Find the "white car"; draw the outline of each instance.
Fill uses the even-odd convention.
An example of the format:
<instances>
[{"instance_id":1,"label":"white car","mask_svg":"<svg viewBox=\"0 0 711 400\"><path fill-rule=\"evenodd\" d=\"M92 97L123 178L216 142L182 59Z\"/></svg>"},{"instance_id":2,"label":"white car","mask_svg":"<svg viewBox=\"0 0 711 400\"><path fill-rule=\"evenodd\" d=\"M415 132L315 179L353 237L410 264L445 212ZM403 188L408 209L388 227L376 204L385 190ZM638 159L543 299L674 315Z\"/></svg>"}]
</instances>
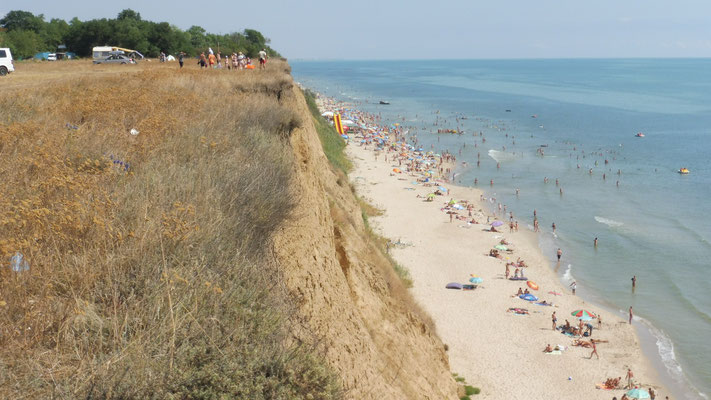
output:
<instances>
[{"instance_id":1,"label":"white car","mask_svg":"<svg viewBox=\"0 0 711 400\"><path fill-rule=\"evenodd\" d=\"M4 76L11 72L14 72L13 58L11 52L9 48L0 48L0 76Z\"/></svg>"}]
</instances>

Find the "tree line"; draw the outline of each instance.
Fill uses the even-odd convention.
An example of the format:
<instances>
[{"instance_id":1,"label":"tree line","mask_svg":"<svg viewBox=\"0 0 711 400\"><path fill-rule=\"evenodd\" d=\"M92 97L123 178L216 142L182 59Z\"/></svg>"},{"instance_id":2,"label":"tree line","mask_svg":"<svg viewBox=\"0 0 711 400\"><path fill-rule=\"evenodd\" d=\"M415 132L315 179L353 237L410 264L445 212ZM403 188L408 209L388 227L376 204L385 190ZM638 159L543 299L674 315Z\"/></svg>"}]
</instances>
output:
<instances>
[{"instance_id":1,"label":"tree line","mask_svg":"<svg viewBox=\"0 0 711 400\"><path fill-rule=\"evenodd\" d=\"M46 21L43 14L35 15L28 11L15 10L8 12L0 21L0 47L9 47L16 58L29 58L39 52L55 52L58 46L64 44L69 52L73 52L82 57L91 56L93 47L107 45L133 49L148 57L156 57L162 52L169 54L176 54L182 51L189 55L196 55L210 47L217 51L217 47L222 53L242 52L253 59L263 47L271 57L280 55L268 46L270 40L262 35L259 31L252 29L222 35L210 33L200 26L193 26L185 31L166 22L156 22L143 20L138 12L127 8L119 13L115 19L96 19L81 21L75 17L69 22L56 18Z\"/></svg>"}]
</instances>

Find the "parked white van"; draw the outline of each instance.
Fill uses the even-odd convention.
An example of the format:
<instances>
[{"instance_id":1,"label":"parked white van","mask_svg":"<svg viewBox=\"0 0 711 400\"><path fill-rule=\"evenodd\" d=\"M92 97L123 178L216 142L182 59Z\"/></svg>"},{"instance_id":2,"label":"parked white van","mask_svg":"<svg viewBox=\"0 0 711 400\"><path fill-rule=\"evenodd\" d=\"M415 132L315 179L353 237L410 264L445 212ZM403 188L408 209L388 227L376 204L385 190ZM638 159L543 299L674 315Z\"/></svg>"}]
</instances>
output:
<instances>
[{"instance_id":1,"label":"parked white van","mask_svg":"<svg viewBox=\"0 0 711 400\"><path fill-rule=\"evenodd\" d=\"M12 56L9 48L0 48L0 76L4 76L11 72L14 72L14 68Z\"/></svg>"}]
</instances>

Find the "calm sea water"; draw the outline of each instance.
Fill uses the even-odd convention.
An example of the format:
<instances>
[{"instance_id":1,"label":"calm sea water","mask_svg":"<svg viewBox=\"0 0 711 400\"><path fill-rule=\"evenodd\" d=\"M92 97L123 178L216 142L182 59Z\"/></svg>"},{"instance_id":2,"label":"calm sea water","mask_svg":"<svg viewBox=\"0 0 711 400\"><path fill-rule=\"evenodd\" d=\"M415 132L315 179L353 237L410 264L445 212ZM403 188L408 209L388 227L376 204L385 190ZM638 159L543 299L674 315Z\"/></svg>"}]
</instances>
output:
<instances>
[{"instance_id":1,"label":"calm sea water","mask_svg":"<svg viewBox=\"0 0 711 400\"><path fill-rule=\"evenodd\" d=\"M440 151L448 149L470 166L459 168L458 182L473 186L475 177L487 194L506 205L524 225L531 225L535 208L541 225L540 246L553 260L556 247L564 250L564 263L557 272L563 281L577 280L580 294L602 306L625 313L631 305L640 319L642 340L677 398L704 398L711 393L711 134L711 60L706 59L636 60L517 60L292 62L293 73L298 82L327 95L357 104L357 108L381 115L384 123L400 123L425 146ZM445 128L465 130L463 136L432 133ZM637 275L637 290L632 293L630 277ZM677 174L680 167L690 168L690 175ZM379 100L391 101L391 105L377 105ZM550 231L553 221L557 227L556 236ZM645 138L635 138L636 132L644 132ZM596 250L593 246L595 236L600 241Z\"/></svg>"}]
</instances>

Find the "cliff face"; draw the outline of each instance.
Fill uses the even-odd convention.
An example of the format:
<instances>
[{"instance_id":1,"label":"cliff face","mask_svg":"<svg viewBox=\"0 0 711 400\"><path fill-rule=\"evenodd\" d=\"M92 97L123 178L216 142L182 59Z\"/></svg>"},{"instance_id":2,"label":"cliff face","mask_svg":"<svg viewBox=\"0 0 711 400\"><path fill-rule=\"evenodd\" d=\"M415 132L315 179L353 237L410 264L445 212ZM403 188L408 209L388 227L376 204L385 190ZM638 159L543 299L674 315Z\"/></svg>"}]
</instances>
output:
<instances>
[{"instance_id":1,"label":"cliff face","mask_svg":"<svg viewBox=\"0 0 711 400\"><path fill-rule=\"evenodd\" d=\"M298 88L294 87L291 92L281 97L281 101L301 114L303 126L293 131L290 140L294 155L295 172L293 183L298 202L291 219L274 237L274 252L288 288L293 295L304 323L304 332L295 332L296 336L316 335L325 349L328 362L340 373L347 398L360 399L442 399L457 398L457 387L451 376L444 346L422 317L409 305L408 294L384 257L368 238L357 201L350 188L346 178L334 172L324 154L305 101Z\"/></svg>"}]
</instances>

